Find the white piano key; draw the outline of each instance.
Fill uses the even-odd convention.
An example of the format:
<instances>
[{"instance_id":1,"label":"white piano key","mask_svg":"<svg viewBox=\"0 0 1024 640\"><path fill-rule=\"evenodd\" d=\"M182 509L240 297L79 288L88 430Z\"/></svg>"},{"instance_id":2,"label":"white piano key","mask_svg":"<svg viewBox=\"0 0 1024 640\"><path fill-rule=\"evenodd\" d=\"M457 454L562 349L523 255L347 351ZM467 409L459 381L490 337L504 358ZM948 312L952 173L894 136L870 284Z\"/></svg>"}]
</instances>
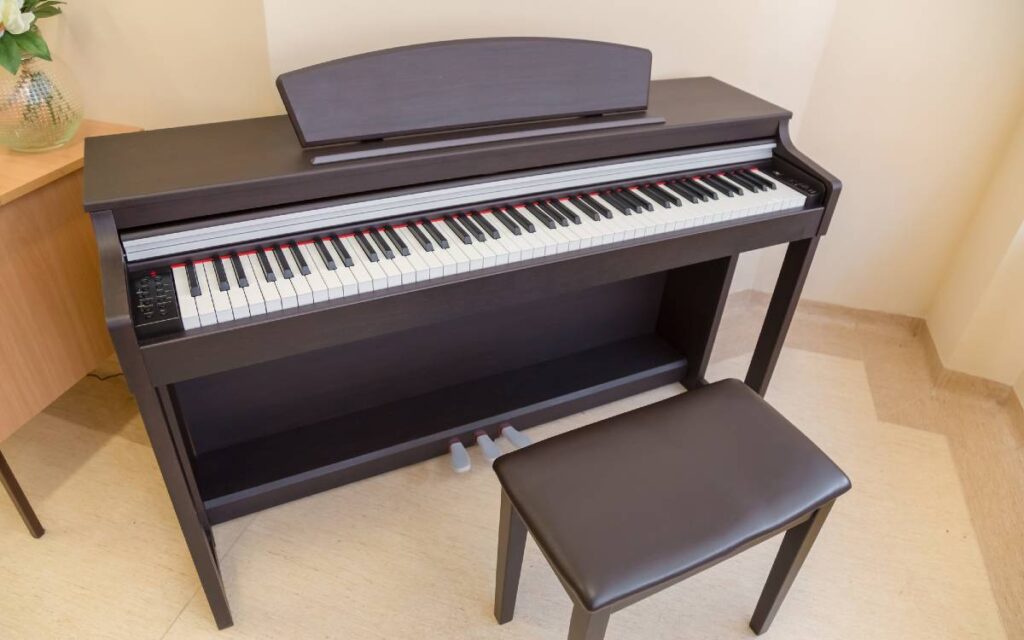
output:
<instances>
[{"instance_id":1,"label":"white piano key","mask_svg":"<svg viewBox=\"0 0 1024 640\"><path fill-rule=\"evenodd\" d=\"M443 277L453 275L459 272L458 258L462 255L458 253L453 253L441 246L432 235L428 233L421 223L420 228L423 233L427 234L433 245L434 251L429 254L441 265ZM436 230L436 225L432 225Z\"/></svg>"},{"instance_id":2,"label":"white piano key","mask_svg":"<svg viewBox=\"0 0 1024 640\"><path fill-rule=\"evenodd\" d=\"M357 254L354 254L352 245L347 241L352 238L343 238L339 237L339 242L348 254L352 262L352 267L344 267L343 261L340 254L337 252L333 243L326 243L327 249L341 269L346 269L345 273L349 274L355 282L357 293L366 293L374 291L373 283L374 277L365 267Z\"/></svg>"},{"instance_id":3,"label":"white piano key","mask_svg":"<svg viewBox=\"0 0 1024 640\"><path fill-rule=\"evenodd\" d=\"M239 285L229 258L220 257L221 265L224 270L228 280L229 288L227 292L232 314L234 319L240 319L250 317L250 313L248 301L244 293Z\"/></svg>"},{"instance_id":4,"label":"white piano key","mask_svg":"<svg viewBox=\"0 0 1024 640\"><path fill-rule=\"evenodd\" d=\"M265 255L272 271L276 278L273 283L276 287L278 291L283 309L297 308L298 304L298 299L296 291L289 279L284 278L283 273L275 255L272 250L266 249Z\"/></svg>"},{"instance_id":5,"label":"white piano key","mask_svg":"<svg viewBox=\"0 0 1024 640\"><path fill-rule=\"evenodd\" d=\"M179 312L182 321L183 327L186 330L197 328L201 326L199 315L195 300L191 294L191 288L189 285L186 270L184 265L176 265L171 267L176 294Z\"/></svg>"},{"instance_id":6,"label":"white piano key","mask_svg":"<svg viewBox=\"0 0 1024 640\"><path fill-rule=\"evenodd\" d=\"M409 256L403 255L398 247L387 234L381 231L381 235L392 249L393 253L393 258L388 259L393 266L398 270L401 279L400 284L405 285L415 283L418 279L420 270L417 265L413 263ZM391 230L395 230L393 226Z\"/></svg>"},{"instance_id":7,"label":"white piano key","mask_svg":"<svg viewBox=\"0 0 1024 640\"><path fill-rule=\"evenodd\" d=\"M377 262L372 261L359 243L353 235L347 235L340 239L352 257L355 264L359 264L369 274L370 280L370 290L374 291L383 289L387 287L387 275L379 265L379 257Z\"/></svg>"},{"instance_id":8,"label":"white piano key","mask_svg":"<svg viewBox=\"0 0 1024 640\"><path fill-rule=\"evenodd\" d=\"M302 251L312 272L317 273L324 284L327 294L327 299L331 300L339 298L344 296L344 286L339 276L338 269L344 267L339 261L335 261L336 269L333 270L328 268L319 251L312 243L304 245L300 244L300 251Z\"/></svg>"},{"instance_id":9,"label":"white piano key","mask_svg":"<svg viewBox=\"0 0 1024 640\"><path fill-rule=\"evenodd\" d=\"M378 251L379 260L376 264L382 269L386 277L386 287L396 287L403 284L403 277L402 273L397 266L394 260L388 258L380 251Z\"/></svg>"},{"instance_id":10,"label":"white piano key","mask_svg":"<svg viewBox=\"0 0 1024 640\"><path fill-rule=\"evenodd\" d=\"M281 246L281 253L292 274L292 278L286 279L293 287L296 294L298 306L304 306L313 303L314 299L312 290L306 278L302 275L296 262L287 247Z\"/></svg>"},{"instance_id":11,"label":"white piano key","mask_svg":"<svg viewBox=\"0 0 1024 640\"><path fill-rule=\"evenodd\" d=\"M248 287L240 287L246 298L251 316L261 315L266 313L267 309L262 290L252 269L247 255L243 254L239 256L239 262L242 268L243 273L248 283ZM233 282L237 282L237 278Z\"/></svg>"},{"instance_id":12,"label":"white piano key","mask_svg":"<svg viewBox=\"0 0 1024 640\"><path fill-rule=\"evenodd\" d=\"M196 263L196 267L197 275L205 274L207 287L216 317L217 322L220 323L231 321L233 317L230 300L226 292L220 290L211 258Z\"/></svg>"},{"instance_id":13,"label":"white piano key","mask_svg":"<svg viewBox=\"0 0 1024 640\"><path fill-rule=\"evenodd\" d=\"M405 244L408 249L409 255L404 257L413 270L413 281L417 282L430 279L430 266L422 255L422 247L419 243L408 230L404 224L393 227L394 232Z\"/></svg>"},{"instance_id":14,"label":"white piano key","mask_svg":"<svg viewBox=\"0 0 1024 640\"><path fill-rule=\"evenodd\" d=\"M206 275L201 263L193 263L196 274L196 278L201 292L200 295L194 298L199 316L201 327L214 326L218 321Z\"/></svg>"},{"instance_id":15,"label":"white piano key","mask_svg":"<svg viewBox=\"0 0 1024 640\"><path fill-rule=\"evenodd\" d=\"M439 278L444 275L444 266L436 254L437 250L436 244L431 242L432 251L427 251L424 247L407 227L397 230L410 248L411 252L419 256L427 267L427 275L420 280ZM424 232L421 225L417 227Z\"/></svg>"},{"instance_id":16,"label":"white piano key","mask_svg":"<svg viewBox=\"0 0 1024 640\"><path fill-rule=\"evenodd\" d=\"M257 286L264 303L265 308L268 313L282 310L282 300L278 289L274 283L267 280L263 269L255 252L241 256L243 263L247 263L247 271L250 275L250 282Z\"/></svg>"},{"instance_id":17,"label":"white piano key","mask_svg":"<svg viewBox=\"0 0 1024 640\"><path fill-rule=\"evenodd\" d=\"M457 273L463 273L471 270L473 263L474 255L478 265L482 263L482 259L476 254L470 254L464 249L465 245L453 234L444 221L439 219L432 221L433 226L437 231L448 243L448 249L440 249L444 254L450 256L453 262Z\"/></svg>"},{"instance_id":18,"label":"white piano key","mask_svg":"<svg viewBox=\"0 0 1024 640\"><path fill-rule=\"evenodd\" d=\"M300 254L306 262L310 272L309 274L304 276L307 284L312 292L313 302L322 302L330 299L328 287L324 279L320 268L316 267L317 261L312 257L316 250L312 245L312 241L306 241L297 244ZM293 256L289 255L289 257L294 262ZM301 275L298 271L296 275Z\"/></svg>"}]
</instances>

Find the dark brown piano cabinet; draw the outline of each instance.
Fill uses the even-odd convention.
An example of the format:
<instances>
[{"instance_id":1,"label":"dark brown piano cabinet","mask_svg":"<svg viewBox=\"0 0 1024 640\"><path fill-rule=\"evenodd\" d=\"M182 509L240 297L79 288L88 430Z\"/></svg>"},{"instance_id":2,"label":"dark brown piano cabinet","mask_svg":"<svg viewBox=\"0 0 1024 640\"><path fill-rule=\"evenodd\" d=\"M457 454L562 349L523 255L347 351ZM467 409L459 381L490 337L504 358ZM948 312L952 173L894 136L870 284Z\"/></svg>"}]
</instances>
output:
<instances>
[{"instance_id":1,"label":"dark brown piano cabinet","mask_svg":"<svg viewBox=\"0 0 1024 640\"><path fill-rule=\"evenodd\" d=\"M212 537L213 524L444 453L453 437L470 444L479 429L494 437L505 420L524 428L670 382L701 387L739 253L785 243L789 245L745 382L762 395L767 387L820 236L825 233L840 190L839 182L795 149L788 135L789 112L710 77L648 82L649 53L632 47L575 41L499 39L432 45L419 53L449 60L453 49L484 64L515 66L513 52L529 47L571 61L592 51L617 73L641 73L603 109L591 86L601 75L591 69L580 88L585 104L560 101L552 122L538 122L537 104L519 103L502 112L489 103L449 121L410 120L406 130L426 133L397 140L363 140L359 133L391 134L403 113L383 108L371 121L330 117L330 104L314 117L307 70L282 78L281 86L302 85L288 105L307 142L350 140L324 147L303 148L288 116L279 116L90 139L86 147L85 201L99 242L107 321L131 389L135 395L184 535L218 627L232 623ZM136 332L132 286L139 274L165 267L168 259L130 259L125 244L140 238L304 211L309 208L422 191L437 183L471 185L507 175L534 176L574 166L595 167L629 158L708 148L727 149L763 142L775 144L771 156L757 165L806 190L806 207L677 230L383 289L220 324L147 336ZM407 49L327 64L328 78L389 66L388 60L406 60ZM562 83L568 70L556 65L541 76L506 74L517 82ZM172 260L199 259L207 249L177 254ZM385 149L384 153L360 158L346 153ZM605 119L632 124L593 127ZM348 160L314 162L340 154ZM354 102L338 112L352 116Z\"/></svg>"}]
</instances>

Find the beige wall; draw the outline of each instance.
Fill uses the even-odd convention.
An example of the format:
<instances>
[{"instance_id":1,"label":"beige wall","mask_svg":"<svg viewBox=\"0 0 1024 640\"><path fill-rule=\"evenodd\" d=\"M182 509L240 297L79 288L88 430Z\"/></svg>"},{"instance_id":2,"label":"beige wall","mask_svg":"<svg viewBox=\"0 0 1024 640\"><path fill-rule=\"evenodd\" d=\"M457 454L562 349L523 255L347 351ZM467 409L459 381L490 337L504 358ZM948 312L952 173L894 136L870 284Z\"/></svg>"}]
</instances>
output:
<instances>
[{"instance_id":1,"label":"beige wall","mask_svg":"<svg viewBox=\"0 0 1024 640\"><path fill-rule=\"evenodd\" d=\"M68 65L82 87L87 117L153 128L250 117L276 112L281 108L269 69L262 6L258 0L218 0L188 9L178 2L140 2L136 0L92 0L67 3L64 15L40 21L56 56Z\"/></svg>"},{"instance_id":2,"label":"beige wall","mask_svg":"<svg viewBox=\"0 0 1024 640\"><path fill-rule=\"evenodd\" d=\"M995 167L1024 103L1024 3L1019 0L990 0L982 4L955 0L861 0L839 4L797 141L808 154L844 180L844 189L833 227L822 243L805 294L811 298L857 307L923 316L928 309L966 225Z\"/></svg>"},{"instance_id":3,"label":"beige wall","mask_svg":"<svg viewBox=\"0 0 1024 640\"><path fill-rule=\"evenodd\" d=\"M956 254L951 261L943 284L928 313L928 321L939 352L947 366L1011 384L1024 372L1024 114L1021 115L1005 152L972 219L964 231Z\"/></svg>"}]
</instances>

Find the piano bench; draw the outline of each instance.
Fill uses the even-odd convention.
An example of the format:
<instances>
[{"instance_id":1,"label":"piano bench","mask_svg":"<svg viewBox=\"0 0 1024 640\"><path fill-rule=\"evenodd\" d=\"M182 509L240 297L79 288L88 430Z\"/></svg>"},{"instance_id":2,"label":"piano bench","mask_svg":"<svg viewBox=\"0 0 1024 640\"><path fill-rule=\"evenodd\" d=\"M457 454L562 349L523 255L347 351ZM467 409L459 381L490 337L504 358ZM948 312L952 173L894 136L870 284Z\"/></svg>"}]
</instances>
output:
<instances>
[{"instance_id":1,"label":"piano bench","mask_svg":"<svg viewBox=\"0 0 1024 640\"><path fill-rule=\"evenodd\" d=\"M603 638L610 614L780 533L786 533L749 626L759 635L768 629L836 498L851 488L848 477L798 429L741 381L724 380L547 440L499 458L493 466L502 487L495 612L499 624L512 620L527 532L531 533L574 602L568 640L598 640Z\"/></svg>"}]
</instances>

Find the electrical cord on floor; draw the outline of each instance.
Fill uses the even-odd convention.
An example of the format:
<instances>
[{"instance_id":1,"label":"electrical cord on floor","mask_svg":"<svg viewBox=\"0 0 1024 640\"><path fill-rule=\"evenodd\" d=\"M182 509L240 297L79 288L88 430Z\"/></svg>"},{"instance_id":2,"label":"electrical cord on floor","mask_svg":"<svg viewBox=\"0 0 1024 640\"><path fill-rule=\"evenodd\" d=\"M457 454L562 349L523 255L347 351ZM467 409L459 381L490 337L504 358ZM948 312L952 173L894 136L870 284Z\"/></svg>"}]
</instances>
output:
<instances>
[{"instance_id":1,"label":"electrical cord on floor","mask_svg":"<svg viewBox=\"0 0 1024 640\"><path fill-rule=\"evenodd\" d=\"M95 373L90 372L86 376L91 377L101 381L105 381L120 376L124 376L123 372L120 372L113 374L105 376L101 376Z\"/></svg>"}]
</instances>

